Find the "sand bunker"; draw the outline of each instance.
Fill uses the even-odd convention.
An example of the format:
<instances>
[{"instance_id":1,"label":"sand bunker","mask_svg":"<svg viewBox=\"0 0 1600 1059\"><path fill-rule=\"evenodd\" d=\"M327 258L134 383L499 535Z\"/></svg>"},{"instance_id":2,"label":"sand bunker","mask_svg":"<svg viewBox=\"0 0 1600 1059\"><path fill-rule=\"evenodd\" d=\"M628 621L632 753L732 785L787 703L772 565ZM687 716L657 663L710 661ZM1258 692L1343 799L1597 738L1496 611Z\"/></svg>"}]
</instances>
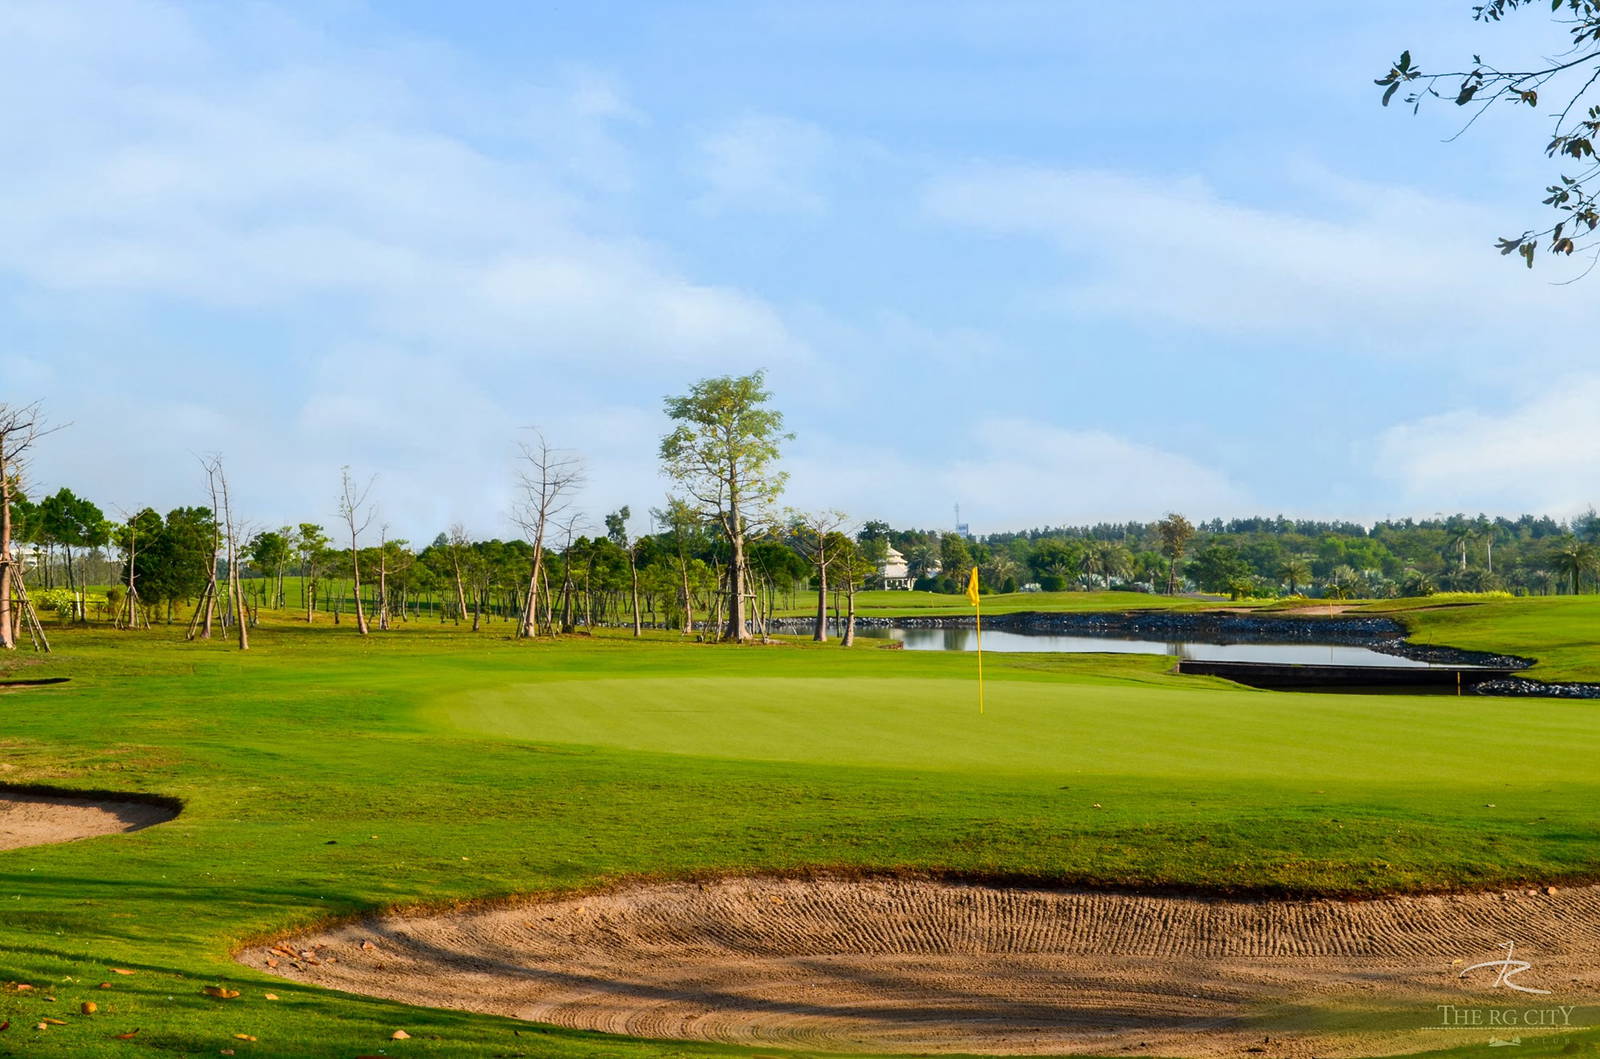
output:
<instances>
[{"instance_id":1,"label":"sand bunker","mask_svg":"<svg viewBox=\"0 0 1600 1059\"><path fill-rule=\"evenodd\" d=\"M137 830L172 819L177 815L177 807L139 801L119 800L114 797L73 797L0 790L0 850L71 841L82 838Z\"/></svg>"},{"instance_id":2,"label":"sand bunker","mask_svg":"<svg viewBox=\"0 0 1600 1059\"><path fill-rule=\"evenodd\" d=\"M759 878L661 885L513 908L367 921L239 954L240 961L296 980L421 1005L463 1009L620 1034L814 1049L930 1052L1357 1055L1475 1044L1562 1028L1561 1015L1520 1016L1516 1027L1446 1028L1441 1006L1551 1011L1600 1001L1600 888L1352 902L1227 901L982 887L925 881ZM1507 942L1530 968L1498 984L1500 965L1461 974L1471 964L1505 959ZM1573 1027L1589 1024L1581 1007L1564 1016ZM1506 983L1552 992L1521 993Z\"/></svg>"}]
</instances>

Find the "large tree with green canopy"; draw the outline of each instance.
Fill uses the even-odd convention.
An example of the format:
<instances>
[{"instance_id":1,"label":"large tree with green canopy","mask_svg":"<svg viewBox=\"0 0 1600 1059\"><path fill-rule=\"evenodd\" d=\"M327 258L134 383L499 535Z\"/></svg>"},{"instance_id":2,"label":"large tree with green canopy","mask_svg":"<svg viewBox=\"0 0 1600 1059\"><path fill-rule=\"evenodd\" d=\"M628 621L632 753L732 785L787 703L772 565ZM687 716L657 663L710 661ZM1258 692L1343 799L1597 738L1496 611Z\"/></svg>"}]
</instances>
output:
<instances>
[{"instance_id":1,"label":"large tree with green canopy","mask_svg":"<svg viewBox=\"0 0 1600 1059\"><path fill-rule=\"evenodd\" d=\"M731 552L724 585L728 606L723 638L742 641L752 637L746 618L748 567L746 544L750 523L765 516L779 498L788 475L776 469L780 443L793 437L783 432L783 414L769 406L770 394L764 387L764 371L749 375L708 378L695 383L687 394L665 398L665 412L677 425L661 440L660 455L664 470L693 498L704 516L718 524Z\"/></svg>"}]
</instances>

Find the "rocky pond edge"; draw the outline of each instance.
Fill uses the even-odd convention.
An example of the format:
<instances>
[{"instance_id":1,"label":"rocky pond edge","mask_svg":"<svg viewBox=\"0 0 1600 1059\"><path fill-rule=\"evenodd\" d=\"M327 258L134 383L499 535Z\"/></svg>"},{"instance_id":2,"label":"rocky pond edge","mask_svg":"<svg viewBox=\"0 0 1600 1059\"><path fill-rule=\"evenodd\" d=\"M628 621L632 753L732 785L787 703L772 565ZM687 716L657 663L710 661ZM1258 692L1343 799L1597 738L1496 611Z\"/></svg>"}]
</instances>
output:
<instances>
[{"instance_id":1,"label":"rocky pond edge","mask_svg":"<svg viewBox=\"0 0 1600 1059\"><path fill-rule=\"evenodd\" d=\"M1223 612L1181 612L1150 610L1119 612L1017 612L985 618L985 628L1021 633L1093 636L1161 641L1196 641L1212 643L1297 643L1357 646L1422 662L1513 670L1529 668L1536 660L1514 655L1408 642L1405 626L1392 618L1373 616L1294 617ZM1475 685L1476 694L1524 697L1600 698L1600 683L1546 682L1510 676ZM856 617L858 628L974 628L976 619L969 615ZM772 625L779 630L811 628L813 617L773 619Z\"/></svg>"}]
</instances>

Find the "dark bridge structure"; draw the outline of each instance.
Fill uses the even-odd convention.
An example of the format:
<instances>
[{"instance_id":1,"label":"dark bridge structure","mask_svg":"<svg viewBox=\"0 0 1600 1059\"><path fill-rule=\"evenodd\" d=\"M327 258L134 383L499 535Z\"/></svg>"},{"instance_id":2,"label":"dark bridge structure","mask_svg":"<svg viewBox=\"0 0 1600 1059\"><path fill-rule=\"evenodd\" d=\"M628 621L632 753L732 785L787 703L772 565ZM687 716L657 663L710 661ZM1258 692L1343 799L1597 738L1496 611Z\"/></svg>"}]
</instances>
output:
<instances>
[{"instance_id":1,"label":"dark bridge structure","mask_svg":"<svg viewBox=\"0 0 1600 1059\"><path fill-rule=\"evenodd\" d=\"M1511 677L1520 667L1501 668L1478 665L1431 664L1426 666L1374 666L1299 664L1181 659L1176 666L1177 673L1220 677L1253 687L1277 690L1334 690L1363 691L1395 689L1447 693L1456 689L1468 694L1481 684Z\"/></svg>"}]
</instances>

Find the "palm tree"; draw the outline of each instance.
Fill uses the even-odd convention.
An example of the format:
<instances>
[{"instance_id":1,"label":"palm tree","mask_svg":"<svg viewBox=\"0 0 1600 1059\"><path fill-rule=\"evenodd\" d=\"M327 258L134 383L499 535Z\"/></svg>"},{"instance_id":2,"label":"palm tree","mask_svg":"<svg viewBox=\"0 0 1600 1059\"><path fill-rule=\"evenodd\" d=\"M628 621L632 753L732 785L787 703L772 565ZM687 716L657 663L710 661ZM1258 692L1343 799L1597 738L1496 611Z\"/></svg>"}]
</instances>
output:
<instances>
[{"instance_id":1,"label":"palm tree","mask_svg":"<svg viewBox=\"0 0 1600 1059\"><path fill-rule=\"evenodd\" d=\"M1132 566L1132 555L1124 545L1109 541L1095 541L1090 544L1083 566L1084 572L1102 577L1105 589L1110 590L1112 577L1126 577Z\"/></svg>"},{"instance_id":2,"label":"palm tree","mask_svg":"<svg viewBox=\"0 0 1600 1059\"><path fill-rule=\"evenodd\" d=\"M1327 594L1332 598L1341 600L1346 599L1356 592L1360 583L1360 575L1351 567L1347 565L1340 565L1333 569L1324 585Z\"/></svg>"},{"instance_id":3,"label":"palm tree","mask_svg":"<svg viewBox=\"0 0 1600 1059\"><path fill-rule=\"evenodd\" d=\"M1401 585L1401 593L1406 596L1413 597L1420 597L1432 595L1436 590L1435 584L1427 574L1414 568L1407 568L1404 573Z\"/></svg>"},{"instance_id":4,"label":"palm tree","mask_svg":"<svg viewBox=\"0 0 1600 1059\"><path fill-rule=\"evenodd\" d=\"M1276 576L1282 581L1286 582L1290 595L1297 595L1297 589L1310 581L1312 576L1312 572L1309 564L1303 557L1295 556L1284 560L1276 572Z\"/></svg>"},{"instance_id":5,"label":"palm tree","mask_svg":"<svg viewBox=\"0 0 1600 1059\"><path fill-rule=\"evenodd\" d=\"M1555 572L1571 582L1573 594L1578 594L1580 590L1581 575L1595 568L1596 564L1596 554L1593 545L1585 541L1581 541L1569 534L1562 541L1551 556L1551 565Z\"/></svg>"},{"instance_id":6,"label":"palm tree","mask_svg":"<svg viewBox=\"0 0 1600 1059\"><path fill-rule=\"evenodd\" d=\"M909 546L907 557L909 572L919 579L930 575L930 571L939 569L940 550L938 543L924 540Z\"/></svg>"},{"instance_id":7,"label":"palm tree","mask_svg":"<svg viewBox=\"0 0 1600 1059\"><path fill-rule=\"evenodd\" d=\"M1467 568L1467 561L1468 547L1478 534L1472 527L1463 525L1454 529L1451 533L1450 542L1452 549L1459 549L1460 555L1460 570L1464 572Z\"/></svg>"},{"instance_id":8,"label":"palm tree","mask_svg":"<svg viewBox=\"0 0 1600 1059\"><path fill-rule=\"evenodd\" d=\"M1102 559L1102 567L1106 580L1106 588L1110 588L1112 578L1120 578L1125 580L1131 575L1134 565L1134 558L1127 546L1121 543L1110 543Z\"/></svg>"},{"instance_id":9,"label":"palm tree","mask_svg":"<svg viewBox=\"0 0 1600 1059\"><path fill-rule=\"evenodd\" d=\"M993 590L1002 591L1009 581L1014 584L1021 569L1019 565L1010 555L1003 553L995 553L986 563L982 564L980 575Z\"/></svg>"}]
</instances>

